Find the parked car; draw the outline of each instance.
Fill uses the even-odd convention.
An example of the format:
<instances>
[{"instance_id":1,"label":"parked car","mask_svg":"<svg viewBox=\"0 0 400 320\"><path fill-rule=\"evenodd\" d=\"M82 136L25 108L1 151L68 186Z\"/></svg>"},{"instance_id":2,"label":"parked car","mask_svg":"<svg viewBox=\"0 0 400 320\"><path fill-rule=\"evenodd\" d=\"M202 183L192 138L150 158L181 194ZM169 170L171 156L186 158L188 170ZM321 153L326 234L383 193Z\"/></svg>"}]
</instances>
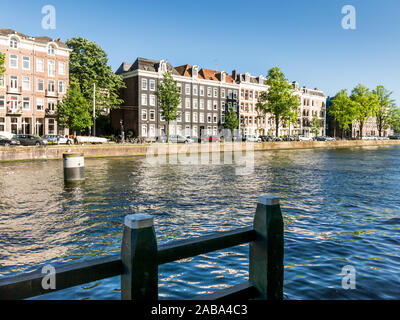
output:
<instances>
[{"instance_id":1,"label":"parked car","mask_svg":"<svg viewBox=\"0 0 400 320\"><path fill-rule=\"evenodd\" d=\"M389 136L389 139L392 140L400 140L400 136L394 135L393 136Z\"/></svg>"},{"instance_id":2,"label":"parked car","mask_svg":"<svg viewBox=\"0 0 400 320\"><path fill-rule=\"evenodd\" d=\"M52 134L48 134L50 135L45 135L43 138L47 140L49 144L64 144L71 145L72 143L72 139L71 139L67 136L58 135Z\"/></svg>"},{"instance_id":3,"label":"parked car","mask_svg":"<svg viewBox=\"0 0 400 320\"><path fill-rule=\"evenodd\" d=\"M10 139L14 139L13 138L15 134L9 132L1 131L0 132L0 136Z\"/></svg>"},{"instance_id":4,"label":"parked car","mask_svg":"<svg viewBox=\"0 0 400 320\"><path fill-rule=\"evenodd\" d=\"M311 141L314 140L310 137L307 137L303 135L299 135L299 141Z\"/></svg>"},{"instance_id":5,"label":"parked car","mask_svg":"<svg viewBox=\"0 0 400 320\"><path fill-rule=\"evenodd\" d=\"M193 142L201 143L205 143L209 141L210 140L204 137L192 136L187 136L187 138L193 140Z\"/></svg>"},{"instance_id":6,"label":"parked car","mask_svg":"<svg viewBox=\"0 0 400 320\"><path fill-rule=\"evenodd\" d=\"M271 136L262 135L258 137L260 138L262 142L270 142L274 141L274 137L272 136Z\"/></svg>"},{"instance_id":7,"label":"parked car","mask_svg":"<svg viewBox=\"0 0 400 320\"><path fill-rule=\"evenodd\" d=\"M221 139L217 136L202 136L199 138L205 141L210 143L217 142L219 142L217 143L221 142Z\"/></svg>"},{"instance_id":8,"label":"parked car","mask_svg":"<svg viewBox=\"0 0 400 320\"><path fill-rule=\"evenodd\" d=\"M193 143L194 141L192 139L184 137L185 136L177 135L172 135L169 137L169 141L172 143ZM166 142L166 139L165 140Z\"/></svg>"},{"instance_id":9,"label":"parked car","mask_svg":"<svg viewBox=\"0 0 400 320\"><path fill-rule=\"evenodd\" d=\"M243 141L246 142L261 142L261 138L259 137L257 137L253 135L244 135L243 137Z\"/></svg>"},{"instance_id":10,"label":"parked car","mask_svg":"<svg viewBox=\"0 0 400 320\"><path fill-rule=\"evenodd\" d=\"M6 147L11 146L15 146L20 145L20 142L14 139L10 139L6 137L2 136L0 136L0 145L2 145Z\"/></svg>"},{"instance_id":11,"label":"parked car","mask_svg":"<svg viewBox=\"0 0 400 320\"><path fill-rule=\"evenodd\" d=\"M30 146L34 145L39 146L44 146L48 144L48 141L37 136L26 134L27 135L21 134L17 135L15 135L14 139L20 142L21 145L26 146Z\"/></svg>"},{"instance_id":12,"label":"parked car","mask_svg":"<svg viewBox=\"0 0 400 320\"><path fill-rule=\"evenodd\" d=\"M286 141L296 141L296 138L293 136L287 135L283 137L283 140Z\"/></svg>"}]
</instances>

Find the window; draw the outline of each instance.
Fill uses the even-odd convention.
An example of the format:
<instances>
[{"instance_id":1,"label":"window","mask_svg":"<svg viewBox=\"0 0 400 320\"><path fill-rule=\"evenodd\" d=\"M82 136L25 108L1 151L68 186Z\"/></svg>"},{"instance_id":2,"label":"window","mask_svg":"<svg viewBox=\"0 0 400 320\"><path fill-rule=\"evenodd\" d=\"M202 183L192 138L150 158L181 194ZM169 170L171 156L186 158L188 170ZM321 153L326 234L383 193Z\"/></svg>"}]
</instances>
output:
<instances>
[{"instance_id":1,"label":"window","mask_svg":"<svg viewBox=\"0 0 400 320\"><path fill-rule=\"evenodd\" d=\"M48 133L50 134L54 134L55 132L55 120L53 119L49 119L48 122Z\"/></svg>"},{"instance_id":2,"label":"window","mask_svg":"<svg viewBox=\"0 0 400 320\"><path fill-rule=\"evenodd\" d=\"M5 87L5 77L6 76L2 75L0 77L0 87Z\"/></svg>"},{"instance_id":3,"label":"window","mask_svg":"<svg viewBox=\"0 0 400 320\"><path fill-rule=\"evenodd\" d=\"M44 80L39 78L37 80L37 90L40 91L44 91Z\"/></svg>"},{"instance_id":4,"label":"window","mask_svg":"<svg viewBox=\"0 0 400 320\"><path fill-rule=\"evenodd\" d=\"M213 103L213 110L217 110L218 108L218 102L214 100Z\"/></svg>"},{"instance_id":5,"label":"window","mask_svg":"<svg viewBox=\"0 0 400 320\"><path fill-rule=\"evenodd\" d=\"M49 60L48 63L48 76L54 77L55 75L55 61L51 60Z\"/></svg>"},{"instance_id":6,"label":"window","mask_svg":"<svg viewBox=\"0 0 400 320\"><path fill-rule=\"evenodd\" d=\"M193 136L197 136L198 135L198 131L197 126L193 126L192 132Z\"/></svg>"},{"instance_id":7,"label":"window","mask_svg":"<svg viewBox=\"0 0 400 320\"><path fill-rule=\"evenodd\" d=\"M197 95L196 96L198 95L198 87L199 86L195 85L193 87L193 95Z\"/></svg>"},{"instance_id":8,"label":"window","mask_svg":"<svg viewBox=\"0 0 400 320\"><path fill-rule=\"evenodd\" d=\"M155 135L155 126L154 124L150 124L149 132L149 136L152 137L156 136Z\"/></svg>"},{"instance_id":9,"label":"window","mask_svg":"<svg viewBox=\"0 0 400 320\"><path fill-rule=\"evenodd\" d=\"M44 99L42 98L37 98L36 101L36 109L40 111L44 110Z\"/></svg>"},{"instance_id":10,"label":"window","mask_svg":"<svg viewBox=\"0 0 400 320\"><path fill-rule=\"evenodd\" d=\"M213 135L218 135L218 129L215 125L213 128Z\"/></svg>"},{"instance_id":11,"label":"window","mask_svg":"<svg viewBox=\"0 0 400 320\"><path fill-rule=\"evenodd\" d=\"M212 89L213 88L209 87L207 89L207 96L210 97L212 96Z\"/></svg>"},{"instance_id":12,"label":"window","mask_svg":"<svg viewBox=\"0 0 400 320\"><path fill-rule=\"evenodd\" d=\"M39 72L44 72L44 60L39 58L37 58L36 61L36 71Z\"/></svg>"},{"instance_id":13,"label":"window","mask_svg":"<svg viewBox=\"0 0 400 320\"><path fill-rule=\"evenodd\" d=\"M59 74L61 75L65 75L66 73L66 63L64 62L60 62L58 63L59 69Z\"/></svg>"},{"instance_id":14,"label":"window","mask_svg":"<svg viewBox=\"0 0 400 320\"><path fill-rule=\"evenodd\" d=\"M0 109L4 109L5 107L5 97L4 95L0 95ZM5 130L0 130L0 131L4 131Z\"/></svg>"},{"instance_id":15,"label":"window","mask_svg":"<svg viewBox=\"0 0 400 320\"><path fill-rule=\"evenodd\" d=\"M218 89L216 88L213 89L214 94L214 98L217 98L218 96Z\"/></svg>"},{"instance_id":16,"label":"window","mask_svg":"<svg viewBox=\"0 0 400 320\"><path fill-rule=\"evenodd\" d=\"M160 113L160 121L165 121L165 120L164 116Z\"/></svg>"},{"instance_id":17,"label":"window","mask_svg":"<svg viewBox=\"0 0 400 320\"><path fill-rule=\"evenodd\" d=\"M186 95L190 95L190 86L191 85L187 84L186 83L185 90Z\"/></svg>"},{"instance_id":18,"label":"window","mask_svg":"<svg viewBox=\"0 0 400 320\"><path fill-rule=\"evenodd\" d=\"M23 109L28 110L30 109L30 98L28 97L24 97L23 100Z\"/></svg>"},{"instance_id":19,"label":"window","mask_svg":"<svg viewBox=\"0 0 400 320\"><path fill-rule=\"evenodd\" d=\"M199 118L200 122L204 122L204 113L200 113L199 116Z\"/></svg>"},{"instance_id":20,"label":"window","mask_svg":"<svg viewBox=\"0 0 400 320\"><path fill-rule=\"evenodd\" d=\"M197 99L193 99L193 109L198 109L198 100Z\"/></svg>"},{"instance_id":21,"label":"window","mask_svg":"<svg viewBox=\"0 0 400 320\"><path fill-rule=\"evenodd\" d=\"M185 101L185 106L186 108L190 108L190 101L191 99L190 98L186 98Z\"/></svg>"},{"instance_id":22,"label":"window","mask_svg":"<svg viewBox=\"0 0 400 320\"><path fill-rule=\"evenodd\" d=\"M233 95L233 99L237 99L237 94L239 93L235 90Z\"/></svg>"},{"instance_id":23,"label":"window","mask_svg":"<svg viewBox=\"0 0 400 320\"><path fill-rule=\"evenodd\" d=\"M216 114L214 114L213 117L213 121L214 123L218 123L218 118Z\"/></svg>"},{"instance_id":24,"label":"window","mask_svg":"<svg viewBox=\"0 0 400 320\"><path fill-rule=\"evenodd\" d=\"M55 81L53 80L48 80L48 92L54 93L55 91Z\"/></svg>"},{"instance_id":25,"label":"window","mask_svg":"<svg viewBox=\"0 0 400 320\"><path fill-rule=\"evenodd\" d=\"M232 90L228 90L228 99L232 99ZM246 98L246 100L247 100L247 99Z\"/></svg>"},{"instance_id":26,"label":"window","mask_svg":"<svg viewBox=\"0 0 400 320\"><path fill-rule=\"evenodd\" d=\"M51 111L55 111L55 102L52 100L48 100L48 110Z\"/></svg>"},{"instance_id":27,"label":"window","mask_svg":"<svg viewBox=\"0 0 400 320\"><path fill-rule=\"evenodd\" d=\"M142 90L147 90L147 79L142 79Z\"/></svg>"},{"instance_id":28,"label":"window","mask_svg":"<svg viewBox=\"0 0 400 320\"><path fill-rule=\"evenodd\" d=\"M10 68L18 68L18 56L14 54L11 54L10 57Z\"/></svg>"},{"instance_id":29,"label":"window","mask_svg":"<svg viewBox=\"0 0 400 320\"><path fill-rule=\"evenodd\" d=\"M25 90L30 90L30 78L26 76L23 76L22 79L22 89Z\"/></svg>"},{"instance_id":30,"label":"window","mask_svg":"<svg viewBox=\"0 0 400 320\"><path fill-rule=\"evenodd\" d=\"M10 47L15 49L18 48L18 42L16 38L11 38L10 41Z\"/></svg>"},{"instance_id":31,"label":"window","mask_svg":"<svg viewBox=\"0 0 400 320\"><path fill-rule=\"evenodd\" d=\"M150 95L150 101L149 102L151 106L155 106L156 104L156 99L155 95Z\"/></svg>"},{"instance_id":32,"label":"window","mask_svg":"<svg viewBox=\"0 0 400 320\"><path fill-rule=\"evenodd\" d=\"M55 47L52 45L51 44L48 48L48 54L50 55L54 55L55 53Z\"/></svg>"},{"instance_id":33,"label":"window","mask_svg":"<svg viewBox=\"0 0 400 320\"><path fill-rule=\"evenodd\" d=\"M221 98L225 98L225 89L221 89Z\"/></svg>"},{"instance_id":34,"label":"window","mask_svg":"<svg viewBox=\"0 0 400 320\"><path fill-rule=\"evenodd\" d=\"M150 80L150 89L151 91L155 91L155 80Z\"/></svg>"},{"instance_id":35,"label":"window","mask_svg":"<svg viewBox=\"0 0 400 320\"><path fill-rule=\"evenodd\" d=\"M204 109L204 101L202 98L200 101L200 109Z\"/></svg>"},{"instance_id":36,"label":"window","mask_svg":"<svg viewBox=\"0 0 400 320\"><path fill-rule=\"evenodd\" d=\"M146 104L147 106L147 94L142 94L141 99L141 104L145 106Z\"/></svg>"},{"instance_id":37,"label":"window","mask_svg":"<svg viewBox=\"0 0 400 320\"><path fill-rule=\"evenodd\" d=\"M147 110L146 109L142 109L141 113L142 117L143 122L144 121L147 121Z\"/></svg>"},{"instance_id":38,"label":"window","mask_svg":"<svg viewBox=\"0 0 400 320\"><path fill-rule=\"evenodd\" d=\"M204 96L204 86L200 86L200 96Z\"/></svg>"},{"instance_id":39,"label":"window","mask_svg":"<svg viewBox=\"0 0 400 320\"><path fill-rule=\"evenodd\" d=\"M209 113L207 115L207 121L208 123L212 123L212 115L213 114Z\"/></svg>"},{"instance_id":40,"label":"window","mask_svg":"<svg viewBox=\"0 0 400 320\"><path fill-rule=\"evenodd\" d=\"M3 131L4 133L5 129L5 119L4 117L0 117L0 131Z\"/></svg>"},{"instance_id":41,"label":"window","mask_svg":"<svg viewBox=\"0 0 400 320\"><path fill-rule=\"evenodd\" d=\"M64 81L58 81L58 92L61 93L65 93L66 91L66 82Z\"/></svg>"},{"instance_id":42,"label":"window","mask_svg":"<svg viewBox=\"0 0 400 320\"><path fill-rule=\"evenodd\" d=\"M225 108L225 102L222 101L221 104L221 113L224 112Z\"/></svg>"},{"instance_id":43,"label":"window","mask_svg":"<svg viewBox=\"0 0 400 320\"><path fill-rule=\"evenodd\" d=\"M193 118L193 122L198 122L198 116L197 112L194 112L192 118Z\"/></svg>"},{"instance_id":44,"label":"window","mask_svg":"<svg viewBox=\"0 0 400 320\"><path fill-rule=\"evenodd\" d=\"M207 110L212 110L212 101L211 100L207 100Z\"/></svg>"},{"instance_id":45,"label":"window","mask_svg":"<svg viewBox=\"0 0 400 320\"><path fill-rule=\"evenodd\" d=\"M185 126L185 134L186 136L190 136L190 130L191 132L190 127L191 126Z\"/></svg>"},{"instance_id":46,"label":"window","mask_svg":"<svg viewBox=\"0 0 400 320\"><path fill-rule=\"evenodd\" d=\"M30 57L26 56L23 56L22 61L22 68L25 70L30 70Z\"/></svg>"},{"instance_id":47,"label":"window","mask_svg":"<svg viewBox=\"0 0 400 320\"><path fill-rule=\"evenodd\" d=\"M17 89L18 87L18 77L14 75L10 76L10 87L13 89Z\"/></svg>"},{"instance_id":48,"label":"window","mask_svg":"<svg viewBox=\"0 0 400 320\"><path fill-rule=\"evenodd\" d=\"M18 97L16 96L11 96L10 99L10 109L12 110L16 110L18 107Z\"/></svg>"},{"instance_id":49,"label":"window","mask_svg":"<svg viewBox=\"0 0 400 320\"><path fill-rule=\"evenodd\" d=\"M16 134L18 134L18 118L11 118L11 133Z\"/></svg>"},{"instance_id":50,"label":"window","mask_svg":"<svg viewBox=\"0 0 400 320\"><path fill-rule=\"evenodd\" d=\"M190 112L186 112L185 115L185 120L186 122L190 122L190 118L191 118Z\"/></svg>"},{"instance_id":51,"label":"window","mask_svg":"<svg viewBox=\"0 0 400 320\"><path fill-rule=\"evenodd\" d=\"M177 85L179 93L183 94L182 93L182 85L183 84L179 83Z\"/></svg>"},{"instance_id":52,"label":"window","mask_svg":"<svg viewBox=\"0 0 400 320\"><path fill-rule=\"evenodd\" d=\"M149 113L149 117L151 121L155 121L155 110L150 110Z\"/></svg>"}]
</instances>

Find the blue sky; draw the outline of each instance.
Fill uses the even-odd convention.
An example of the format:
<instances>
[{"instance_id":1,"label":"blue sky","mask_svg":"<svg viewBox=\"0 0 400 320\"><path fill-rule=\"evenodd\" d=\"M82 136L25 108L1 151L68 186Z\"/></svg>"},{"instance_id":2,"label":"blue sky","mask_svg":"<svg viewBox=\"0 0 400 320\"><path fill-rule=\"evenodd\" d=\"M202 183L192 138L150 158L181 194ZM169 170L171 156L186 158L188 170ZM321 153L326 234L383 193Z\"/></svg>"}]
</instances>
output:
<instances>
[{"instance_id":1,"label":"blue sky","mask_svg":"<svg viewBox=\"0 0 400 320\"><path fill-rule=\"evenodd\" d=\"M201 1L187 0L154 1L118 0L25 0L3 1L0 8L0 27L14 29L32 36L44 35L65 40L72 37L81 36L98 43L108 54L110 63L114 70L124 61L134 61L138 56L156 59L166 59L175 66L185 64L197 64L202 67L230 72L235 69L242 73L249 72L255 75L264 74L273 66L280 66L290 81L297 80L300 84L321 89L328 95L333 95L342 88L351 89L360 82L373 89L379 83L393 91L398 105L400 104L400 40L400 1L396 0L300 0L275 1L269 0L250 0L246 1L228 0ZM356 8L357 30L344 30L341 26L341 8L348 3ZM41 29L42 7L49 4L56 7L56 30ZM18 17L15 13L15 6L18 2Z\"/></svg>"}]
</instances>

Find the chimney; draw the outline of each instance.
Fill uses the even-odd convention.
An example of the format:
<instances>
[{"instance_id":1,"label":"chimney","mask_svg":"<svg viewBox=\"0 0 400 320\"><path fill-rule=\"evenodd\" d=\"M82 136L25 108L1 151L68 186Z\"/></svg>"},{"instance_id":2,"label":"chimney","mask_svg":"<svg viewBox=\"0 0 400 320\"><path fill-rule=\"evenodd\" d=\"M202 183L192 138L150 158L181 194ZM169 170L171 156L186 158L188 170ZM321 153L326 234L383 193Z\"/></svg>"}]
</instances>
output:
<instances>
[{"instance_id":1,"label":"chimney","mask_svg":"<svg viewBox=\"0 0 400 320\"><path fill-rule=\"evenodd\" d=\"M236 69L232 71L232 77L234 81L238 80L236 79L237 77L237 70Z\"/></svg>"}]
</instances>

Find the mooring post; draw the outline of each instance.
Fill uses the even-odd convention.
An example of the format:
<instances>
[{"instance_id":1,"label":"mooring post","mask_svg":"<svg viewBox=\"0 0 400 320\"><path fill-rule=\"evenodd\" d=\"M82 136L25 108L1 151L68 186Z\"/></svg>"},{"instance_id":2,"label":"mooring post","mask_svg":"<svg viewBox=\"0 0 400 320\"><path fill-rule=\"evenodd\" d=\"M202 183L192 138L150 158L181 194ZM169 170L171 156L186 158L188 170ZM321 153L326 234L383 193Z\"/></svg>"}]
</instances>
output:
<instances>
[{"instance_id":1,"label":"mooring post","mask_svg":"<svg viewBox=\"0 0 400 320\"><path fill-rule=\"evenodd\" d=\"M283 300L283 279L284 275L283 264L284 251L283 222L279 198L271 195L264 195L259 198L254 219L254 228L257 234L257 240L250 243L249 262L249 280L258 290L260 294L260 299L279 300Z\"/></svg>"},{"instance_id":2,"label":"mooring post","mask_svg":"<svg viewBox=\"0 0 400 320\"><path fill-rule=\"evenodd\" d=\"M121 253L121 257L123 268L123 273L121 276L121 296L122 300L158 300L158 274L157 251L157 243L153 223L153 217L145 214L133 214L125 217Z\"/></svg>"},{"instance_id":3,"label":"mooring post","mask_svg":"<svg viewBox=\"0 0 400 320\"><path fill-rule=\"evenodd\" d=\"M82 153L64 153L63 156L64 179L67 182L71 182L82 181L85 179L84 166L84 154Z\"/></svg>"}]
</instances>

